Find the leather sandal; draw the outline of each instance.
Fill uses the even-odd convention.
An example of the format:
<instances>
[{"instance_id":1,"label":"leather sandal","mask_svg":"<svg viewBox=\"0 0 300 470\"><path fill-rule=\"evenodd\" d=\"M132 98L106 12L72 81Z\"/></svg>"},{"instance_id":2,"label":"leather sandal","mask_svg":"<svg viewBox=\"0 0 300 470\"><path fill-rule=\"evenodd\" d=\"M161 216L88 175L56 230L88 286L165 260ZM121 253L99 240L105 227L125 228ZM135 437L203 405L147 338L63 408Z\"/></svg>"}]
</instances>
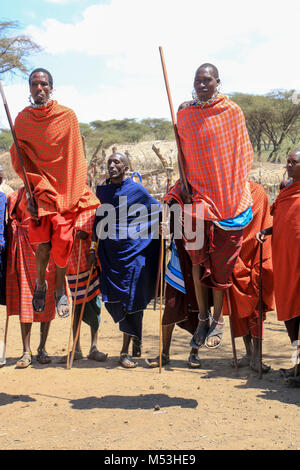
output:
<instances>
[{"instance_id":1,"label":"leather sandal","mask_svg":"<svg viewBox=\"0 0 300 470\"><path fill-rule=\"evenodd\" d=\"M30 364L31 366L32 360L32 356L31 352L24 352L20 359L18 360L16 364L16 368L20 369L27 368Z\"/></svg>"},{"instance_id":2,"label":"leather sandal","mask_svg":"<svg viewBox=\"0 0 300 470\"><path fill-rule=\"evenodd\" d=\"M60 296L57 296L55 292L54 293L56 309L56 313L59 318L66 318L70 315L70 308L67 296L64 294ZM61 314L61 307L63 307L64 306L68 306L69 308L69 310L66 312Z\"/></svg>"},{"instance_id":3,"label":"leather sandal","mask_svg":"<svg viewBox=\"0 0 300 470\"><path fill-rule=\"evenodd\" d=\"M212 323L208 331L205 341L205 346L209 349L216 349L220 347L222 342L222 337L224 332L224 328L218 329L217 330L216 326L213 326L213 324L217 325L223 325L224 327L225 321L221 322L216 321L213 317L212 319ZM211 346L207 344L207 342L208 338L212 337L216 337L215 336L219 338L219 342L215 346Z\"/></svg>"},{"instance_id":4,"label":"leather sandal","mask_svg":"<svg viewBox=\"0 0 300 470\"><path fill-rule=\"evenodd\" d=\"M131 357L126 353L122 353L121 355L120 353L119 363L120 363L122 367L129 369L137 367L137 362L133 361Z\"/></svg>"},{"instance_id":5,"label":"leather sandal","mask_svg":"<svg viewBox=\"0 0 300 470\"><path fill-rule=\"evenodd\" d=\"M44 312L45 308L46 300L46 295L48 287L48 283L45 279L45 289L42 290L38 289L37 285L37 281L36 281L32 300L32 304L34 312L39 313L40 313Z\"/></svg>"},{"instance_id":6,"label":"leather sandal","mask_svg":"<svg viewBox=\"0 0 300 470\"><path fill-rule=\"evenodd\" d=\"M195 349L199 349L205 342L209 330L209 326L208 324L201 326L200 327L199 323L196 329L190 342L190 346ZM199 321L203 322L207 322L209 319L209 313L208 311L208 316L205 318L201 318L199 314L198 317Z\"/></svg>"},{"instance_id":7,"label":"leather sandal","mask_svg":"<svg viewBox=\"0 0 300 470\"><path fill-rule=\"evenodd\" d=\"M155 368L159 367L160 363L160 356L155 357L157 358L149 359L145 359L146 364L151 368ZM163 353L162 354L162 359L161 361L163 366L167 365L170 361L170 356Z\"/></svg>"},{"instance_id":8,"label":"leather sandal","mask_svg":"<svg viewBox=\"0 0 300 470\"><path fill-rule=\"evenodd\" d=\"M41 364L48 364L52 361L50 357L47 353L45 349L38 349L38 353L36 357L36 360Z\"/></svg>"},{"instance_id":9,"label":"leather sandal","mask_svg":"<svg viewBox=\"0 0 300 470\"><path fill-rule=\"evenodd\" d=\"M191 368L200 368L201 366L201 362L199 357L198 354L192 353L189 355L188 362L188 366Z\"/></svg>"}]
</instances>

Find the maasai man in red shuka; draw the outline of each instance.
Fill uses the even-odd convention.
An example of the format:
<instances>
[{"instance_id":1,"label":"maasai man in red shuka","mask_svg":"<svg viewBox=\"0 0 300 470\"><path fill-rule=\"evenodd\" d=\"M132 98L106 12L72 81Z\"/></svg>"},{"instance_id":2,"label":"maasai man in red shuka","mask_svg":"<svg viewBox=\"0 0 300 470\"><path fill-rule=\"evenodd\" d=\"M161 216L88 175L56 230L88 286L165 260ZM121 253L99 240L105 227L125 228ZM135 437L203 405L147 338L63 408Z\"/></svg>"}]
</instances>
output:
<instances>
[{"instance_id":1,"label":"maasai man in red shuka","mask_svg":"<svg viewBox=\"0 0 300 470\"><path fill-rule=\"evenodd\" d=\"M223 332L223 323L222 312L224 292L231 284L230 277L242 243L243 229L251 221L252 215L251 205L252 201L248 181L248 175L253 161L253 151L246 127L244 116L240 108L216 89L220 82L218 71L213 64L203 64L197 69L194 81L194 100L181 104L177 116L177 126L184 158L183 167L192 194L187 194L178 181L165 198L168 203L173 199L182 206L192 203L193 215L201 207L200 218L204 219L204 243L201 249L191 250L186 242L186 248L191 258L194 283L199 310L199 323L190 345L198 348L204 344L212 350L220 346ZM209 319L208 289L213 288L214 312L211 325ZM197 232L196 239L203 235ZM183 212L187 213L186 205Z\"/></svg>"},{"instance_id":2,"label":"maasai man in red shuka","mask_svg":"<svg viewBox=\"0 0 300 470\"><path fill-rule=\"evenodd\" d=\"M297 344L299 337L300 315L300 219L300 150L296 150L291 152L287 159L287 170L289 178L292 178L292 184L285 186L280 192L271 209L271 215L273 215L273 226L262 231L258 234L258 238L261 242L266 235L272 234L272 252L274 276L274 286L277 315L279 321L284 321L291 343ZM298 368L298 376L294 377L294 368L287 370L282 370L288 384L292 386L300 387L300 383L299 366Z\"/></svg>"},{"instance_id":3,"label":"maasai man in red shuka","mask_svg":"<svg viewBox=\"0 0 300 470\"><path fill-rule=\"evenodd\" d=\"M272 218L270 212L268 197L262 185L250 181L250 187L253 203L252 208L253 214L253 218L251 222L243 231L243 240L242 247L232 273L232 285L229 289L233 329L233 333L234 337L243 337L246 350L246 355L241 358L238 362L238 367L250 366L253 370L258 371L259 367L258 353L259 341L259 285L260 263L260 253L259 244L255 237L257 232L268 227L272 226ZM271 239L267 239L264 245L263 253L262 274L262 289L263 307L264 313L275 309L271 244ZM223 314L228 314L228 307L227 298L225 298ZM268 372L271 368L263 363L262 372Z\"/></svg>"},{"instance_id":4,"label":"maasai man in red shuka","mask_svg":"<svg viewBox=\"0 0 300 470\"><path fill-rule=\"evenodd\" d=\"M36 274L35 257L35 247L29 243L28 229L30 220L30 215L27 211L27 203L25 195L25 189L21 188L10 195L7 200L8 214L8 238L7 261L6 288L6 297L7 315L19 315L20 319L22 340L23 344L23 354L17 363L17 368L23 368L27 367L31 364L32 358L30 343L31 328L33 322L40 322L41 336L36 359L42 364L50 363L51 359L45 350L45 346L49 331L50 323L55 318L55 302L54 298L55 282L55 265L51 254L47 267L45 276L48 284L48 289L46 295L47 304L43 312L37 313L33 310L32 301L32 296L34 291Z\"/></svg>"},{"instance_id":5,"label":"maasai man in red shuka","mask_svg":"<svg viewBox=\"0 0 300 470\"><path fill-rule=\"evenodd\" d=\"M34 310L41 313L44 309L47 286L45 279L45 270L49 259L50 249L56 266L56 288L55 293L56 309L58 316L62 318L69 315L69 306L64 287L64 280L68 259L72 249L74 237L74 224L78 215L82 211L98 207L99 201L87 186L87 169L82 141L79 126L75 113L70 109L60 105L50 97L53 89L53 80L51 74L45 69L35 69L29 77L30 93L34 103L19 113L15 121L15 129L29 181L33 191L37 208L28 203L28 209L31 215L39 218L41 225L37 226L33 218L29 222L29 238L31 243L39 245L36 252L37 279L32 301ZM12 164L18 175L23 179L23 174L14 144L11 149Z\"/></svg>"}]
</instances>

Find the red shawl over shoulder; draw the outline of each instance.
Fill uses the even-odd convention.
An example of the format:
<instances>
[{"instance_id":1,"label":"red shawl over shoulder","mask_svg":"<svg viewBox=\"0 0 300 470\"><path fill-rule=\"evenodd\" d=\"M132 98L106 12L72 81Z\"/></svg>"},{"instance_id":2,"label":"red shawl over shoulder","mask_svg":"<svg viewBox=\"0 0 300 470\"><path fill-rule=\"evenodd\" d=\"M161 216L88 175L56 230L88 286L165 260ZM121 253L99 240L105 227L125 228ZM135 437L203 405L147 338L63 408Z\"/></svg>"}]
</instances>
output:
<instances>
[{"instance_id":1,"label":"red shawl over shoulder","mask_svg":"<svg viewBox=\"0 0 300 470\"><path fill-rule=\"evenodd\" d=\"M272 253L273 257L274 277L275 297L278 320L285 321L300 316L300 180L282 189L272 207L271 212L273 220Z\"/></svg>"},{"instance_id":2,"label":"red shawl over shoulder","mask_svg":"<svg viewBox=\"0 0 300 470\"><path fill-rule=\"evenodd\" d=\"M55 101L51 101L46 105L40 108L27 107L19 113L15 121L15 130L24 161L25 168L37 202L39 217L56 212L62 214L66 212L74 212L78 210L96 207L100 204L96 197L87 186L87 169L79 127L76 115L72 110L61 105ZM23 179L22 172L14 144L11 149L12 163L17 174Z\"/></svg>"},{"instance_id":3,"label":"red shawl over shoulder","mask_svg":"<svg viewBox=\"0 0 300 470\"><path fill-rule=\"evenodd\" d=\"M223 95L219 95L217 99L210 105L203 107L199 106L190 106L179 111L177 115L177 125L184 158L184 168L187 179L193 190L193 201L204 203L204 220L219 220L232 218L244 211L251 205L252 201L247 181L253 158L253 151L246 127L244 116L239 106ZM182 203L179 195L180 185L178 181L164 198L168 203L172 198Z\"/></svg>"}]
</instances>

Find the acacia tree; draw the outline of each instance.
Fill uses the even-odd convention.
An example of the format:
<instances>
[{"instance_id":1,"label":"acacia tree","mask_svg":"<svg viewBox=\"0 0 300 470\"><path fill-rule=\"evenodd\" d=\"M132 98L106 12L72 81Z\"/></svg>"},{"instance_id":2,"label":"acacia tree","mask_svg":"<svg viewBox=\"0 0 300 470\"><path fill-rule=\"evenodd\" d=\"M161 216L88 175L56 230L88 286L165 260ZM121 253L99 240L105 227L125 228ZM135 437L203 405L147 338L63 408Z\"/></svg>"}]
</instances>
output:
<instances>
[{"instance_id":1,"label":"acacia tree","mask_svg":"<svg viewBox=\"0 0 300 470\"><path fill-rule=\"evenodd\" d=\"M31 40L30 37L22 34L17 34L18 24L16 21L0 21L0 75L8 72L13 73L21 72L23 74L28 72L27 58L34 53L41 51L41 47Z\"/></svg>"}]
</instances>

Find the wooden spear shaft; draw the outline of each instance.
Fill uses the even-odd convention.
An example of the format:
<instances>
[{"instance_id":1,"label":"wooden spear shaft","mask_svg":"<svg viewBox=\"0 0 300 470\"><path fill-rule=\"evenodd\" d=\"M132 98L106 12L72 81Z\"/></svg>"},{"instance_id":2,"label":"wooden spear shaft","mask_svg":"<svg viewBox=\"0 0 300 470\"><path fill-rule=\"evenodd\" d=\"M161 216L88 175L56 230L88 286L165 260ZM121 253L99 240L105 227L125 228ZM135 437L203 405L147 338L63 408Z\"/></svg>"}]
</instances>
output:
<instances>
[{"instance_id":1,"label":"wooden spear shaft","mask_svg":"<svg viewBox=\"0 0 300 470\"><path fill-rule=\"evenodd\" d=\"M263 253L263 243L259 243L260 247L259 248L259 254L260 252L259 258L260 262L259 267L259 352L259 377L261 380L262 376L262 341L263 319L263 294L262 290L263 286L262 282L262 275Z\"/></svg>"},{"instance_id":2,"label":"wooden spear shaft","mask_svg":"<svg viewBox=\"0 0 300 470\"><path fill-rule=\"evenodd\" d=\"M78 285L78 281L80 265L81 256L82 244L82 239L80 239L79 244L79 251L77 263L76 283L75 290L74 298L72 308L71 324L70 329L69 339L67 353L67 363L66 368L69 369L70 359L70 353L69 355L70 349L71 339L72 335L74 320L76 304L77 296Z\"/></svg>"},{"instance_id":3,"label":"wooden spear shaft","mask_svg":"<svg viewBox=\"0 0 300 470\"><path fill-rule=\"evenodd\" d=\"M178 160L178 164L180 173L180 178L185 189L187 193L190 193L187 180L184 169L183 164L183 153L182 153L180 141L177 128L173 105L171 96L169 83L166 68L163 51L162 47L160 45L159 49L161 60L164 78L167 93L173 126L177 147Z\"/></svg>"}]
</instances>

